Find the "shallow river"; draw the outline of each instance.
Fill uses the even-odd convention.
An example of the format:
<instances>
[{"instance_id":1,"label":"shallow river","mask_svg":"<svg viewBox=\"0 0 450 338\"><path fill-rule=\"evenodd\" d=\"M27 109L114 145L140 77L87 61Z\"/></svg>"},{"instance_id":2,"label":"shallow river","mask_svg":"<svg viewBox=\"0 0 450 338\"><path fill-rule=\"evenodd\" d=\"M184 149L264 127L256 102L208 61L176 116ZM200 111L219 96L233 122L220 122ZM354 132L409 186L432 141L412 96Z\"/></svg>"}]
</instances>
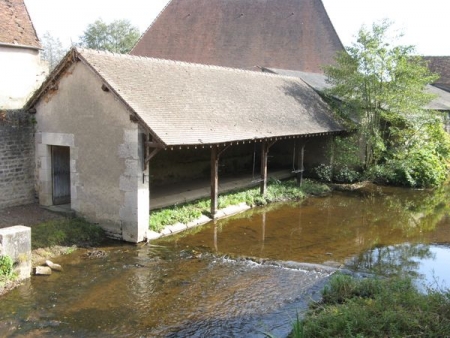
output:
<instances>
[{"instance_id":1,"label":"shallow river","mask_svg":"<svg viewBox=\"0 0 450 338\"><path fill-rule=\"evenodd\" d=\"M64 271L47 277L33 277L23 285L0 299L0 337L264 337L267 332L283 338L289 333L291 320L304 309L311 300L318 299L321 289L331 274L331 269L317 267L313 264L386 274L407 273L417 278L419 284L425 283L434 287L448 287L450 279L450 241L449 192L447 187L434 193L394 188L369 187L357 192L335 192L329 197L311 198L301 203L271 205L266 208L257 208L231 218L221 220L173 237L160 240L148 245L135 246L113 243L100 248L108 253L104 258L87 259L85 250L54 260L64 266Z\"/></svg>"}]
</instances>

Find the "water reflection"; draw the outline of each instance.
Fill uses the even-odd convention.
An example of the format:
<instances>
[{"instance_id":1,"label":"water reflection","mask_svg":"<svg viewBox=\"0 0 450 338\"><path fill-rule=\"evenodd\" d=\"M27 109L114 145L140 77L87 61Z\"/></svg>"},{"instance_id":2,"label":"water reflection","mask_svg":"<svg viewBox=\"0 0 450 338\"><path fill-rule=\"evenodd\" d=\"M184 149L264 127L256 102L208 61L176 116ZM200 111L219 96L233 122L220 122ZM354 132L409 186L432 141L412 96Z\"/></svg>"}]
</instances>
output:
<instances>
[{"instance_id":1,"label":"water reflection","mask_svg":"<svg viewBox=\"0 0 450 338\"><path fill-rule=\"evenodd\" d=\"M238 257L245 256L343 266L347 264L355 269L373 270L379 273L393 274L402 271L416 271L423 261L431 261L432 255L429 244L438 243L450 243L449 206L447 202L449 192L447 187L432 191L415 191L408 189L381 187L371 185L357 192L336 192L331 196L323 198L312 198L300 203L272 205L268 208L254 209L231 218L220 220L188 233L181 234L174 238L161 241L178 248L202 248L219 254L224 254Z\"/></svg>"},{"instance_id":2,"label":"water reflection","mask_svg":"<svg viewBox=\"0 0 450 338\"><path fill-rule=\"evenodd\" d=\"M358 192L336 192L326 198L312 198L300 203L281 204L255 209L231 218L217 221L177 236L159 240L150 246L115 245L101 249L109 253L107 257L84 261L80 252L58 258L56 262L63 265L64 272L41 278L34 277L22 286L3 297L0 302L0 336L5 337L133 337L137 336L160 337L203 337L216 336L239 337L264 337L264 331L283 337L290 331L290 320L316 296L329 277L329 271L320 270L307 271L251 262L239 258L249 256L262 259L316 263L348 267L361 271L375 271L383 274L408 273L439 286L450 279L448 265L450 258L450 221L447 188L432 192L370 186Z\"/></svg>"}]
</instances>

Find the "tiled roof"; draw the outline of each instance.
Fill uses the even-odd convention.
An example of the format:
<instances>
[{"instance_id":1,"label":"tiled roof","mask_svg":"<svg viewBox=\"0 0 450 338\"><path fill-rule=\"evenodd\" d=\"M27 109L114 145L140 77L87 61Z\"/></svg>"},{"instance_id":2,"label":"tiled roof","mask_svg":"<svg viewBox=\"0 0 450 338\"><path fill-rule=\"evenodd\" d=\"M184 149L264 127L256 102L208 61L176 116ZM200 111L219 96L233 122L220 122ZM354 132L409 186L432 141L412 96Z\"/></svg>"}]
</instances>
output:
<instances>
[{"instance_id":1,"label":"tiled roof","mask_svg":"<svg viewBox=\"0 0 450 338\"><path fill-rule=\"evenodd\" d=\"M23 0L0 0L0 43L4 43L9 44L39 48L41 47L30 17Z\"/></svg>"},{"instance_id":2,"label":"tiled roof","mask_svg":"<svg viewBox=\"0 0 450 338\"><path fill-rule=\"evenodd\" d=\"M245 69L260 65L270 67L322 73L321 66L334 63L335 52L343 50L342 44L326 12L321 0L171 0L166 7L143 35L130 54Z\"/></svg>"},{"instance_id":3,"label":"tiled roof","mask_svg":"<svg viewBox=\"0 0 450 338\"><path fill-rule=\"evenodd\" d=\"M338 132L343 130L342 126L335 120L330 109L317 93L299 79L255 72L218 67L108 53L89 50L75 49L72 53L99 75L103 80L120 98L149 127L160 142L167 146L213 144L248 140ZM34 105L43 91L42 87L26 106ZM65 59L73 61L73 56ZM49 85L48 81L44 87Z\"/></svg>"},{"instance_id":4,"label":"tiled roof","mask_svg":"<svg viewBox=\"0 0 450 338\"><path fill-rule=\"evenodd\" d=\"M279 69L267 68L263 68L263 71L266 70L275 74L297 77L301 79L310 86L319 92L332 87L326 80L326 76L323 74L311 73ZM437 87L433 85L426 85L425 91L436 96L437 97L424 107L427 109L440 110L450 110L450 93Z\"/></svg>"},{"instance_id":5,"label":"tiled roof","mask_svg":"<svg viewBox=\"0 0 450 338\"><path fill-rule=\"evenodd\" d=\"M423 58L429 63L429 68L432 72L436 73L441 77L432 84L439 88L450 92L450 56L427 56Z\"/></svg>"},{"instance_id":6,"label":"tiled roof","mask_svg":"<svg viewBox=\"0 0 450 338\"><path fill-rule=\"evenodd\" d=\"M331 88L331 85L326 81L327 77L323 74L298 71L289 70L272 68L265 68L264 66L263 70L266 69L270 72L281 75L286 76L297 77L301 79L306 83L313 88L318 91L323 91L323 90Z\"/></svg>"},{"instance_id":7,"label":"tiled roof","mask_svg":"<svg viewBox=\"0 0 450 338\"><path fill-rule=\"evenodd\" d=\"M426 91L431 94L436 95L436 98L431 101L425 108L428 109L444 111L450 111L450 93L447 91L441 89L433 85L429 85L426 87Z\"/></svg>"}]
</instances>

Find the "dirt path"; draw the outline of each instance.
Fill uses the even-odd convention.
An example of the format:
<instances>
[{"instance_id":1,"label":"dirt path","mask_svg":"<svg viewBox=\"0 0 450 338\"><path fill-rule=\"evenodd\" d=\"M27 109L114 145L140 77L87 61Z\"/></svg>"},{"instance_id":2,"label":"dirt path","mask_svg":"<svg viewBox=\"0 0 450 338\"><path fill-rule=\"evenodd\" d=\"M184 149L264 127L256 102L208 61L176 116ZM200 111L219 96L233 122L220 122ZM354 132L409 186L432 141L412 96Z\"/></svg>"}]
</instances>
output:
<instances>
[{"instance_id":1,"label":"dirt path","mask_svg":"<svg viewBox=\"0 0 450 338\"><path fill-rule=\"evenodd\" d=\"M30 204L26 205L6 208L4 209L0 209L0 228L2 228L17 225L22 225L30 227L46 221L56 219L60 219L64 218L64 216L51 212L41 207L37 204Z\"/></svg>"}]
</instances>

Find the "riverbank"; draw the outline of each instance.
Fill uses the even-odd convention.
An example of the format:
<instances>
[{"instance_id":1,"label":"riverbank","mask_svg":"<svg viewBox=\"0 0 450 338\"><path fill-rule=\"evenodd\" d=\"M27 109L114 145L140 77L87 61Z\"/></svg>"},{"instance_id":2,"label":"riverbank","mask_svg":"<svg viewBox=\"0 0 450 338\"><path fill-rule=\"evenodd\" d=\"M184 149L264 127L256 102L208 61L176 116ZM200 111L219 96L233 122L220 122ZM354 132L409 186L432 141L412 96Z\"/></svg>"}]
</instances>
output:
<instances>
[{"instance_id":1,"label":"riverbank","mask_svg":"<svg viewBox=\"0 0 450 338\"><path fill-rule=\"evenodd\" d=\"M67 217L52 213L35 205L24 206L11 208L3 212L4 217L15 221L20 224L24 224L32 228L32 267L34 268L44 263L49 259L63 255L69 254L80 247L92 247L101 244L105 237L104 231L99 227L79 218ZM3 278L0 282L0 296L20 285L23 281L15 279L13 275L11 278Z\"/></svg>"},{"instance_id":2,"label":"riverbank","mask_svg":"<svg viewBox=\"0 0 450 338\"><path fill-rule=\"evenodd\" d=\"M311 304L303 320L297 319L293 324L293 331L291 336L295 338L320 337L448 337L450 332L450 290L440 290L429 288L425 293L419 291L410 278L404 277L358 279L338 273L331 277L328 284L322 292L321 300Z\"/></svg>"}]
</instances>

